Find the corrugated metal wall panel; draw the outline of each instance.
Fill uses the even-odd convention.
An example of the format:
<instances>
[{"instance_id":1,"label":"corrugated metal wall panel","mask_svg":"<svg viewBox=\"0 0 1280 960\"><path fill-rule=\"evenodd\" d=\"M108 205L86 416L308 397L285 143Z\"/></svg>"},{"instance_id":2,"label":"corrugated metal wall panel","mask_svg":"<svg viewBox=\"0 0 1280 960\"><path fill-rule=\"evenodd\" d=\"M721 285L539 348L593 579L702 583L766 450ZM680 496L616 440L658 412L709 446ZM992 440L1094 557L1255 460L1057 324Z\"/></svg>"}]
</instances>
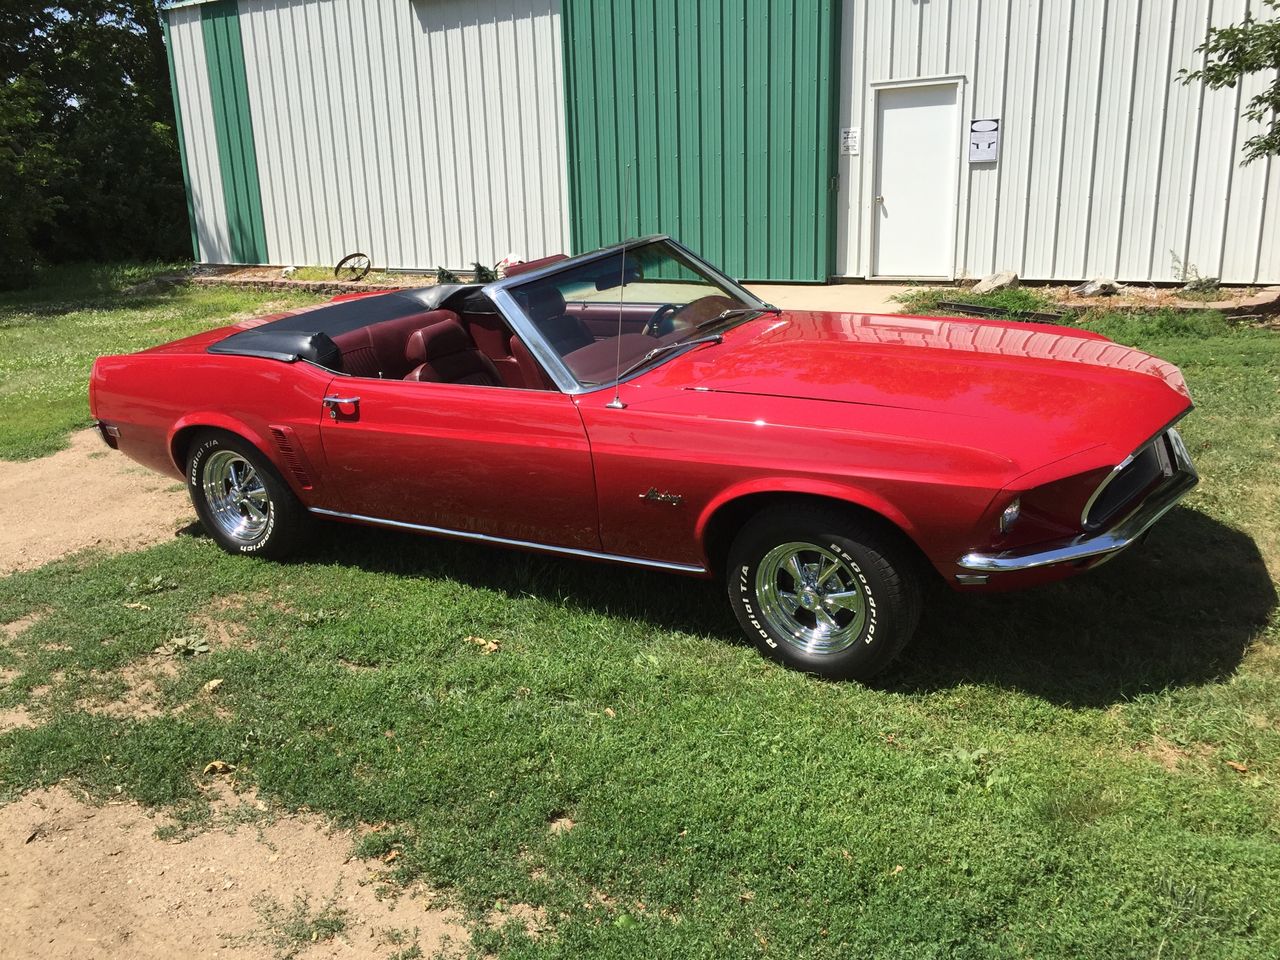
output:
<instances>
[{"instance_id":1,"label":"corrugated metal wall panel","mask_svg":"<svg viewBox=\"0 0 1280 960\"><path fill-rule=\"evenodd\" d=\"M200 256L200 250L193 199L193 192L188 160L184 126L182 102L179 94L177 77L173 51L173 41L167 17L161 16L160 20L164 38L170 87L175 118L175 135L179 151L181 168L187 205L190 235L194 258L198 260Z\"/></svg>"},{"instance_id":2,"label":"corrugated metal wall panel","mask_svg":"<svg viewBox=\"0 0 1280 960\"><path fill-rule=\"evenodd\" d=\"M260 263L268 260L262 200L259 184L258 155L251 118L254 109L249 100L244 52L236 0L218 0L200 6L213 123L228 222L231 261L238 263Z\"/></svg>"},{"instance_id":3,"label":"corrugated metal wall panel","mask_svg":"<svg viewBox=\"0 0 1280 960\"><path fill-rule=\"evenodd\" d=\"M1211 92L1178 82L1177 73L1200 62L1194 51L1209 26L1237 22L1258 3L1250 0L1063 0L844 0L840 127L859 127L867 144L872 83L953 74L964 75L962 110L965 118L1001 117L1002 147L997 164L973 165L958 157L962 188L956 239L956 275L981 276L996 269L1014 269L1026 278L1070 280L1105 274L1131 281L1176 281L1175 258L1230 283L1280 282L1277 221L1280 217L1280 163L1261 161L1241 168L1242 143L1257 130L1239 118L1240 107L1268 78L1251 78L1241 89ZM865 277L872 260L869 222L875 158L864 155L839 157L837 273Z\"/></svg>"},{"instance_id":4,"label":"corrugated metal wall panel","mask_svg":"<svg viewBox=\"0 0 1280 960\"><path fill-rule=\"evenodd\" d=\"M195 220L199 257L203 262L228 263L231 257L227 215L218 158L200 7L188 7L167 11L177 93L183 109L183 134L187 155L191 192L190 201Z\"/></svg>"},{"instance_id":5,"label":"corrugated metal wall panel","mask_svg":"<svg viewBox=\"0 0 1280 960\"><path fill-rule=\"evenodd\" d=\"M1143 4L1111 3L1101 73L1110 79L1099 86L1098 145L1092 156L1091 180L1103 180L1113 185L1112 191L1091 193L1089 240L1068 252L1077 260L1061 259L1055 262L1055 275L1066 275L1074 269L1078 275L1117 275L1131 153L1133 148L1132 133L1138 83L1139 45L1146 41L1141 32Z\"/></svg>"},{"instance_id":6,"label":"corrugated metal wall panel","mask_svg":"<svg viewBox=\"0 0 1280 960\"><path fill-rule=\"evenodd\" d=\"M830 180L834 171L837 28L840 14L835 0L565 0L565 24L568 143L574 249L585 250L634 234L668 232L731 273L755 279L826 280L835 262Z\"/></svg>"},{"instance_id":7,"label":"corrugated metal wall panel","mask_svg":"<svg viewBox=\"0 0 1280 960\"><path fill-rule=\"evenodd\" d=\"M950 11L949 23L948 56L940 72L947 74L964 74L975 78L968 91L973 103L980 104L991 84L980 82L987 78L975 75L973 68L983 52L984 37L983 10L991 5L978 2L960 6ZM966 204L972 211L990 206L990 197L982 188L970 171L961 170L962 210ZM963 263L965 250L968 245L975 216L958 217L955 244L955 263Z\"/></svg>"},{"instance_id":8,"label":"corrugated metal wall panel","mask_svg":"<svg viewBox=\"0 0 1280 960\"><path fill-rule=\"evenodd\" d=\"M1265 277L1280 277L1280 216L1267 216L1262 212L1259 217L1261 228L1261 240L1257 253L1258 258L1257 275L1259 283ZM1280 192L1280 161L1274 157L1267 159L1268 173L1261 199L1261 203L1264 211L1273 209Z\"/></svg>"},{"instance_id":9,"label":"corrugated metal wall panel","mask_svg":"<svg viewBox=\"0 0 1280 960\"><path fill-rule=\"evenodd\" d=\"M240 0L238 9L266 244L272 262L330 264L356 249L368 253L379 266L430 269L438 265L466 269L475 260L491 265L511 251L531 259L568 249L559 0L416 0L388 5L371 0ZM207 127L189 119L188 147L202 139L204 154L193 161L193 193L203 197L212 181L221 190L206 81L199 110ZM225 237L221 245L201 242L202 260L227 263L231 257ZM175 57L180 73L204 69L175 36ZM199 18L199 7L171 12L174 28L181 18Z\"/></svg>"},{"instance_id":10,"label":"corrugated metal wall panel","mask_svg":"<svg viewBox=\"0 0 1280 960\"><path fill-rule=\"evenodd\" d=\"M1241 119L1237 140L1239 145L1233 173L1232 193L1246 201L1231 204L1224 234L1221 272L1223 276L1263 275L1263 266L1268 266L1268 276L1280 275L1275 266L1280 254L1273 239L1269 249L1264 232L1268 225L1267 208L1274 209L1274 195L1268 204L1269 188L1274 189L1275 181L1273 174L1280 174L1280 166L1272 157L1240 167L1244 141L1264 131L1266 125ZM1274 73L1269 76L1255 75L1246 79L1240 90L1241 104L1246 103L1264 89L1274 78ZM1231 242L1232 237L1257 235L1263 239L1256 248ZM1272 226L1277 218L1273 215L1269 218Z\"/></svg>"}]
</instances>

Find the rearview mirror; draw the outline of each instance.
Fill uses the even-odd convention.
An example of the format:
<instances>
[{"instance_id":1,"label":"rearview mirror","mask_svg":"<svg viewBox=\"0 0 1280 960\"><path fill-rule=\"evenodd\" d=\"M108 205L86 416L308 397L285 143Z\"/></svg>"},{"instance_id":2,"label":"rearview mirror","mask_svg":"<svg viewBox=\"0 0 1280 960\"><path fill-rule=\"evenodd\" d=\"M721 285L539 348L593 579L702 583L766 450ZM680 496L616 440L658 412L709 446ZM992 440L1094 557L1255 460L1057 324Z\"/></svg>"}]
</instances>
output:
<instances>
[{"instance_id":1,"label":"rearview mirror","mask_svg":"<svg viewBox=\"0 0 1280 960\"><path fill-rule=\"evenodd\" d=\"M595 280L595 288L599 291L615 289L621 285L636 282L643 279L643 272L639 263L628 261L624 270L614 269L607 270L598 275Z\"/></svg>"}]
</instances>

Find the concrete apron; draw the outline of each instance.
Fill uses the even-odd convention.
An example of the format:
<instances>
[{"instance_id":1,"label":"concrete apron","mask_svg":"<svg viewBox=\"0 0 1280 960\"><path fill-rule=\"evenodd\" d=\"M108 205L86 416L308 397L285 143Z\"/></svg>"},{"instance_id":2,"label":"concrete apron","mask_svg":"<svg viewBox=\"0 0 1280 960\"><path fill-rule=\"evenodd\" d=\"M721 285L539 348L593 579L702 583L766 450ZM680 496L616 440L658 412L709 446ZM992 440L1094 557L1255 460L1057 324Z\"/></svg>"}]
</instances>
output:
<instances>
[{"instance_id":1,"label":"concrete apron","mask_svg":"<svg viewBox=\"0 0 1280 960\"><path fill-rule=\"evenodd\" d=\"M861 313L898 313L901 305L893 301L893 297L909 289L907 286L859 283L844 283L825 285L773 284L746 284L750 291L765 300L785 309Z\"/></svg>"}]
</instances>

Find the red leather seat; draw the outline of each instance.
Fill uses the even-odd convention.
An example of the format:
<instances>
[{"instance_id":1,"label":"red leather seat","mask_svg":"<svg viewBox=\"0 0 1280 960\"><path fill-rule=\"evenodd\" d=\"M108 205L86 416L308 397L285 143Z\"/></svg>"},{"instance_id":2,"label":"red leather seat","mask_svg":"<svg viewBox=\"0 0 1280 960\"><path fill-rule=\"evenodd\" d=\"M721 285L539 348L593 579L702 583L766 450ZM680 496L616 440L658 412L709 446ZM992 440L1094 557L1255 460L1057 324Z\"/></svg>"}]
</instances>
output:
<instances>
[{"instance_id":1,"label":"red leather seat","mask_svg":"<svg viewBox=\"0 0 1280 960\"><path fill-rule=\"evenodd\" d=\"M516 363L524 387L530 389L552 389L554 385L523 341L517 336L510 337L509 350Z\"/></svg>"},{"instance_id":2,"label":"red leather seat","mask_svg":"<svg viewBox=\"0 0 1280 960\"><path fill-rule=\"evenodd\" d=\"M369 378L400 379L415 365L406 362L405 346L407 340L415 331L444 319L457 319L457 314L447 310L415 312L335 335L332 339L342 352L342 370L350 375Z\"/></svg>"},{"instance_id":3,"label":"red leather seat","mask_svg":"<svg viewBox=\"0 0 1280 960\"><path fill-rule=\"evenodd\" d=\"M493 362L478 349L457 320L449 317L416 331L410 336L405 349L405 359L414 367L404 380L494 386L502 386L502 380Z\"/></svg>"},{"instance_id":4,"label":"red leather seat","mask_svg":"<svg viewBox=\"0 0 1280 960\"><path fill-rule=\"evenodd\" d=\"M580 318L567 315L565 299L558 289L548 283L527 292L517 293L526 312L545 338L562 356L596 341L594 337Z\"/></svg>"}]
</instances>

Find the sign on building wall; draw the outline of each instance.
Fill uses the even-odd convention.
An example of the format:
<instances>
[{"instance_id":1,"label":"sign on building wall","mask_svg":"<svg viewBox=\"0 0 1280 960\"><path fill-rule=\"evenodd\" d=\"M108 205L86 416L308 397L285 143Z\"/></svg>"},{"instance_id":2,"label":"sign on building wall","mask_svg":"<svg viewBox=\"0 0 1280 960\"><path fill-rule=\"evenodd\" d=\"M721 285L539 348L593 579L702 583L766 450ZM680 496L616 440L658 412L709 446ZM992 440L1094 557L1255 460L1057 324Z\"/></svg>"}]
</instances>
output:
<instances>
[{"instance_id":1,"label":"sign on building wall","mask_svg":"<svg viewBox=\"0 0 1280 960\"><path fill-rule=\"evenodd\" d=\"M970 124L968 161L972 163L994 162L998 159L1000 132L1000 119L972 119Z\"/></svg>"},{"instance_id":2,"label":"sign on building wall","mask_svg":"<svg viewBox=\"0 0 1280 960\"><path fill-rule=\"evenodd\" d=\"M841 142L841 154L851 156L858 156L860 153L860 127L847 127L842 129Z\"/></svg>"}]
</instances>

